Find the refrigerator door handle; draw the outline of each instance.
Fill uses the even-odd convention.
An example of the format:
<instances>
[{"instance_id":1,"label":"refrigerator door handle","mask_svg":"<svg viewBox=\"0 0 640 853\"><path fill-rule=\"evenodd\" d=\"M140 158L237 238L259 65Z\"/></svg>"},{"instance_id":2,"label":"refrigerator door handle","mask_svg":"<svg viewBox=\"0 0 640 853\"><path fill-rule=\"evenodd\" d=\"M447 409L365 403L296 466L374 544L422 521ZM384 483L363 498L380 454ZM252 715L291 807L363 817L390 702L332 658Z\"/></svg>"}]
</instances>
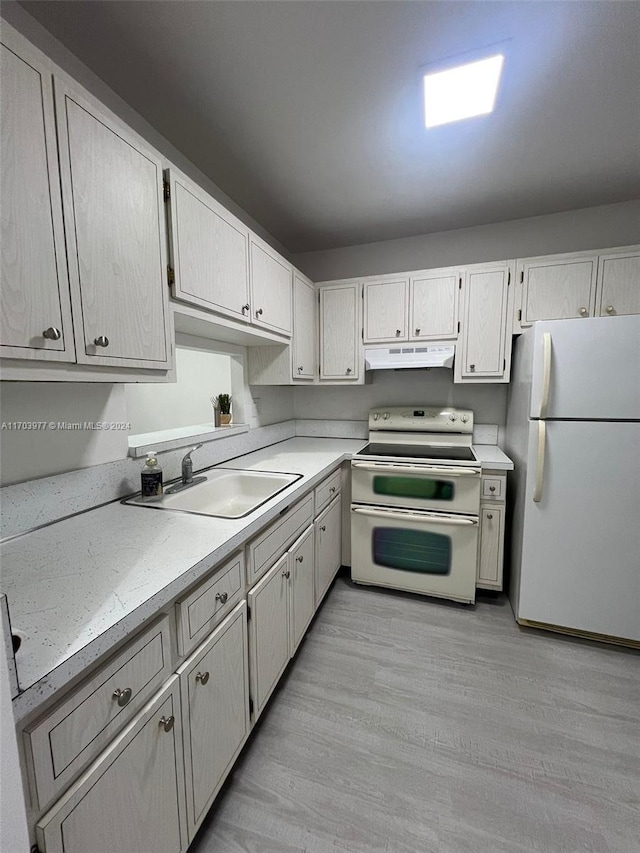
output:
<instances>
[{"instance_id":1,"label":"refrigerator door handle","mask_svg":"<svg viewBox=\"0 0 640 853\"><path fill-rule=\"evenodd\" d=\"M546 422L543 420L538 420L538 441L537 454L536 477L533 498L533 502L540 502L542 495L544 476L545 455L546 443Z\"/></svg>"},{"instance_id":2,"label":"refrigerator door handle","mask_svg":"<svg viewBox=\"0 0 640 853\"><path fill-rule=\"evenodd\" d=\"M543 354L543 376L542 389L539 410L539 418L545 419L547 415L550 391L551 369L551 333L545 331L542 336Z\"/></svg>"}]
</instances>

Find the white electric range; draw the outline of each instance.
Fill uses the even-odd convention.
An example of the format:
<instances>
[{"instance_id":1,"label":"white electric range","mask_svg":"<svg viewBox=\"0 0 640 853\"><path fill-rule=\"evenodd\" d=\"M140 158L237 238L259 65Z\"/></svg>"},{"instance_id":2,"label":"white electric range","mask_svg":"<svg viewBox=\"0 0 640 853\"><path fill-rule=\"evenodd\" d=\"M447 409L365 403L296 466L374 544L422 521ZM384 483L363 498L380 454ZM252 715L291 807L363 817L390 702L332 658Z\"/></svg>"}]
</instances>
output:
<instances>
[{"instance_id":1,"label":"white electric range","mask_svg":"<svg viewBox=\"0 0 640 853\"><path fill-rule=\"evenodd\" d=\"M475 601L476 570L480 498L481 468L472 448L473 412L466 410L415 406L375 408L369 415L369 445L353 457L351 522L352 578L355 582L393 588L470 603Z\"/></svg>"}]
</instances>

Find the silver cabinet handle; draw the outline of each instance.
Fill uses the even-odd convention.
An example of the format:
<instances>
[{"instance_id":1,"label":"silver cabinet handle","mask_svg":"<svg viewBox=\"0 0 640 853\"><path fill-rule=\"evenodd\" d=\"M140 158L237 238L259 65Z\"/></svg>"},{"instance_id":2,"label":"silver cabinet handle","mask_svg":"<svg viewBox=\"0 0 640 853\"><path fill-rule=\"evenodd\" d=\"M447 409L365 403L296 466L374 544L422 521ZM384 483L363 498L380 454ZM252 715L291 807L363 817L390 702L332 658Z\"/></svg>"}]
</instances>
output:
<instances>
[{"instance_id":1,"label":"silver cabinet handle","mask_svg":"<svg viewBox=\"0 0 640 853\"><path fill-rule=\"evenodd\" d=\"M105 348L109 346L109 340L106 336L102 335L94 339L94 343L96 346Z\"/></svg>"},{"instance_id":2,"label":"silver cabinet handle","mask_svg":"<svg viewBox=\"0 0 640 853\"><path fill-rule=\"evenodd\" d=\"M288 579L290 576L290 571L288 570L286 570L282 572L282 575L283 577Z\"/></svg>"},{"instance_id":3,"label":"silver cabinet handle","mask_svg":"<svg viewBox=\"0 0 640 853\"><path fill-rule=\"evenodd\" d=\"M612 314L614 313L614 306L612 305L608 305L606 308L606 313L611 315Z\"/></svg>"},{"instance_id":4,"label":"silver cabinet handle","mask_svg":"<svg viewBox=\"0 0 640 853\"><path fill-rule=\"evenodd\" d=\"M495 486L490 486L489 489L490 492L495 492L496 488Z\"/></svg>"},{"instance_id":5,"label":"silver cabinet handle","mask_svg":"<svg viewBox=\"0 0 640 853\"><path fill-rule=\"evenodd\" d=\"M581 307L578 312L580 316L584 317L588 315L588 313L587 308L583 307Z\"/></svg>"},{"instance_id":6,"label":"silver cabinet handle","mask_svg":"<svg viewBox=\"0 0 640 853\"><path fill-rule=\"evenodd\" d=\"M204 672L198 672L195 677L196 682L200 682L204 686L209 681L210 675L209 671Z\"/></svg>"},{"instance_id":7,"label":"silver cabinet handle","mask_svg":"<svg viewBox=\"0 0 640 853\"><path fill-rule=\"evenodd\" d=\"M397 329L395 335L396 333L396 337L400 337L401 335L401 330L399 329Z\"/></svg>"},{"instance_id":8,"label":"silver cabinet handle","mask_svg":"<svg viewBox=\"0 0 640 853\"><path fill-rule=\"evenodd\" d=\"M248 303L243 305L241 310L243 315L250 310L250 303L249 305Z\"/></svg>"},{"instance_id":9,"label":"silver cabinet handle","mask_svg":"<svg viewBox=\"0 0 640 853\"><path fill-rule=\"evenodd\" d=\"M323 532L327 531L326 530L326 525L322 525L321 527L320 525L320 530Z\"/></svg>"},{"instance_id":10,"label":"silver cabinet handle","mask_svg":"<svg viewBox=\"0 0 640 853\"><path fill-rule=\"evenodd\" d=\"M263 308L262 310L261 308L256 310L255 315L257 317L261 316L263 313Z\"/></svg>"},{"instance_id":11,"label":"silver cabinet handle","mask_svg":"<svg viewBox=\"0 0 640 853\"><path fill-rule=\"evenodd\" d=\"M173 729L175 721L175 717L172 715L167 718L162 717L159 722L159 726L167 733Z\"/></svg>"},{"instance_id":12,"label":"silver cabinet handle","mask_svg":"<svg viewBox=\"0 0 640 853\"><path fill-rule=\"evenodd\" d=\"M546 441L546 422L543 420L538 420L538 441L536 467L536 477L533 498L533 502L540 502L542 495L544 476L545 451Z\"/></svg>"},{"instance_id":13,"label":"silver cabinet handle","mask_svg":"<svg viewBox=\"0 0 640 853\"><path fill-rule=\"evenodd\" d=\"M329 490L331 494L335 493L336 489L336 487L330 487L330 489Z\"/></svg>"},{"instance_id":14,"label":"silver cabinet handle","mask_svg":"<svg viewBox=\"0 0 640 853\"><path fill-rule=\"evenodd\" d=\"M493 514L491 513L487 513L487 519L489 519L489 520L493 519Z\"/></svg>"},{"instance_id":15,"label":"silver cabinet handle","mask_svg":"<svg viewBox=\"0 0 640 853\"><path fill-rule=\"evenodd\" d=\"M228 595L228 592L218 593L214 596L216 601L220 601L220 603L224 605L227 601L228 599Z\"/></svg>"},{"instance_id":16,"label":"silver cabinet handle","mask_svg":"<svg viewBox=\"0 0 640 853\"><path fill-rule=\"evenodd\" d=\"M420 328L416 328L415 330L415 334L416 336L420 335Z\"/></svg>"},{"instance_id":17,"label":"silver cabinet handle","mask_svg":"<svg viewBox=\"0 0 640 853\"><path fill-rule=\"evenodd\" d=\"M49 327L42 333L42 337L49 340L56 341L61 338L61 334L60 330L54 327Z\"/></svg>"},{"instance_id":18,"label":"silver cabinet handle","mask_svg":"<svg viewBox=\"0 0 640 853\"><path fill-rule=\"evenodd\" d=\"M303 555L296 557L296 561L302 563L303 561Z\"/></svg>"},{"instance_id":19,"label":"silver cabinet handle","mask_svg":"<svg viewBox=\"0 0 640 853\"><path fill-rule=\"evenodd\" d=\"M303 370L303 366L299 366L297 369L300 374Z\"/></svg>"},{"instance_id":20,"label":"silver cabinet handle","mask_svg":"<svg viewBox=\"0 0 640 853\"><path fill-rule=\"evenodd\" d=\"M349 368L346 369L346 374L351 374L352 370L353 369L349 367Z\"/></svg>"},{"instance_id":21,"label":"silver cabinet handle","mask_svg":"<svg viewBox=\"0 0 640 853\"><path fill-rule=\"evenodd\" d=\"M116 689L112 695L112 699L116 701L119 706L122 707L126 706L130 700L132 696L132 688L127 687L123 689Z\"/></svg>"},{"instance_id":22,"label":"silver cabinet handle","mask_svg":"<svg viewBox=\"0 0 640 853\"><path fill-rule=\"evenodd\" d=\"M470 364L469 367L470 372L475 372L475 364Z\"/></svg>"}]
</instances>

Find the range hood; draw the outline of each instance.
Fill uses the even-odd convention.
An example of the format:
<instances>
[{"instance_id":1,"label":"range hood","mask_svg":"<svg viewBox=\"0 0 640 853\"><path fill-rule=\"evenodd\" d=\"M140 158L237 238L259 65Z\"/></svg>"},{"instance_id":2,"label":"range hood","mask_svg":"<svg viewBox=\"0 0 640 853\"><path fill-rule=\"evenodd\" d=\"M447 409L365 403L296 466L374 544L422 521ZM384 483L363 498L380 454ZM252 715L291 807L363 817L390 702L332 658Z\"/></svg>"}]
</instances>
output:
<instances>
[{"instance_id":1,"label":"range hood","mask_svg":"<svg viewBox=\"0 0 640 853\"><path fill-rule=\"evenodd\" d=\"M408 346L397 346L386 348L371 348L365 349L365 370L433 368L440 367L452 368L455 354L455 345L446 346L410 345Z\"/></svg>"}]
</instances>

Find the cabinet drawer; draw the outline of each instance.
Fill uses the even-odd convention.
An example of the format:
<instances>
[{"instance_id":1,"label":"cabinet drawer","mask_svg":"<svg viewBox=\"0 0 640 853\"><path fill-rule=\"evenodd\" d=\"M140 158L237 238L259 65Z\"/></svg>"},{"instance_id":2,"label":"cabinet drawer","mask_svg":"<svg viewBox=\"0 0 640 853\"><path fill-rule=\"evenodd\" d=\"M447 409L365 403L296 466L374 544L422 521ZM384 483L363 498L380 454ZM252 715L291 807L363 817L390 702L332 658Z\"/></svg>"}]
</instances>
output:
<instances>
[{"instance_id":1,"label":"cabinet drawer","mask_svg":"<svg viewBox=\"0 0 640 853\"><path fill-rule=\"evenodd\" d=\"M27 754L33 766L34 798L41 809L58 793L94 758L157 690L171 673L170 635L168 617L163 617L104 665L78 689L70 695L49 714L24 732Z\"/></svg>"},{"instance_id":2,"label":"cabinet drawer","mask_svg":"<svg viewBox=\"0 0 640 853\"><path fill-rule=\"evenodd\" d=\"M273 523L260 534L248 545L247 552L248 566L247 564L248 587L252 586L284 552L288 546L309 524L313 518L314 495L310 492L304 499L286 511L284 515Z\"/></svg>"},{"instance_id":3,"label":"cabinet drawer","mask_svg":"<svg viewBox=\"0 0 640 853\"><path fill-rule=\"evenodd\" d=\"M338 470L315 489L315 515L317 515L329 504L332 499L340 493L341 481L341 470Z\"/></svg>"},{"instance_id":4,"label":"cabinet drawer","mask_svg":"<svg viewBox=\"0 0 640 853\"><path fill-rule=\"evenodd\" d=\"M181 656L185 655L210 633L223 616L230 612L242 598L245 563L243 554L239 553L210 576L176 604L176 612L178 632L178 651Z\"/></svg>"},{"instance_id":5,"label":"cabinet drawer","mask_svg":"<svg viewBox=\"0 0 640 853\"><path fill-rule=\"evenodd\" d=\"M482 499L491 499L504 500L505 496L505 490L506 478L497 476L486 477L482 476Z\"/></svg>"},{"instance_id":6,"label":"cabinet drawer","mask_svg":"<svg viewBox=\"0 0 640 853\"><path fill-rule=\"evenodd\" d=\"M481 508L480 527L480 538L478 556L477 585L485 588L502 589L503 559L504 529L504 507L495 506Z\"/></svg>"}]
</instances>

